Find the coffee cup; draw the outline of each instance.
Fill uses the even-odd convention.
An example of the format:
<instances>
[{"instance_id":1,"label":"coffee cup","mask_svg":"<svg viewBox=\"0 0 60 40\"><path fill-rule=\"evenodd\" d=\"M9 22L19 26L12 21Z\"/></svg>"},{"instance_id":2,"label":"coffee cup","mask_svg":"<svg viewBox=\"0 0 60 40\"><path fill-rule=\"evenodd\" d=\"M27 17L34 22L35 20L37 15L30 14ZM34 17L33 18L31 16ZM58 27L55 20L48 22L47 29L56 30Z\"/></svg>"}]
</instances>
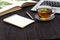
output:
<instances>
[{"instance_id":1,"label":"coffee cup","mask_svg":"<svg viewBox=\"0 0 60 40\"><path fill-rule=\"evenodd\" d=\"M56 17L55 16L54 13L55 15L55 9L50 6L44 5L43 5L37 8L37 15L38 15L40 20L44 21L51 20Z\"/></svg>"}]
</instances>

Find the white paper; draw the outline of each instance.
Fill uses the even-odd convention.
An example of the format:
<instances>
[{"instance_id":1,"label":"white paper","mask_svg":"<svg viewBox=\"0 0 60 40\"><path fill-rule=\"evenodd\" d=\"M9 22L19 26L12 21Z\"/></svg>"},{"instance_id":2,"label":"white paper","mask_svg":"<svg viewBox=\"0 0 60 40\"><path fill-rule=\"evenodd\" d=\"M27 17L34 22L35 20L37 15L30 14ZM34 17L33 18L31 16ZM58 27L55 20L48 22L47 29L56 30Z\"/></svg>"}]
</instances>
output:
<instances>
[{"instance_id":1,"label":"white paper","mask_svg":"<svg viewBox=\"0 0 60 40\"><path fill-rule=\"evenodd\" d=\"M6 22L17 26L23 28L32 23L36 21L23 17L21 16L14 14L16 15L13 15L4 19L5 20L2 20Z\"/></svg>"}]
</instances>

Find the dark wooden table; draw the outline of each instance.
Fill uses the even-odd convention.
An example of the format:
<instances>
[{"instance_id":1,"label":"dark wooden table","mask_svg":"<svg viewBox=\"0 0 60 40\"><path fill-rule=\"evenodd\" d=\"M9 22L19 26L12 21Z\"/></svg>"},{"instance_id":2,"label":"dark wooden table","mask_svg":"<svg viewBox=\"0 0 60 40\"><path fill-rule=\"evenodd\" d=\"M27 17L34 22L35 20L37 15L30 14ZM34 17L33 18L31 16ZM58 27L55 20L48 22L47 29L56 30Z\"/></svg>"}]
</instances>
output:
<instances>
[{"instance_id":1,"label":"dark wooden table","mask_svg":"<svg viewBox=\"0 0 60 40\"><path fill-rule=\"evenodd\" d=\"M60 14L55 14L55 18L53 20L45 22L39 21L34 21L36 22L27 26L23 29L19 28L19 27L8 24L4 22L3 23L3 19L14 14L17 14L27 18L30 18L26 15L26 11L28 11L34 18L34 14L35 16L36 12L31 12L30 9L34 6L28 6L30 7L26 7L21 10L20 10L13 12L10 13L6 15L0 17L0 40L34 40L47 39L56 39L60 38Z\"/></svg>"}]
</instances>

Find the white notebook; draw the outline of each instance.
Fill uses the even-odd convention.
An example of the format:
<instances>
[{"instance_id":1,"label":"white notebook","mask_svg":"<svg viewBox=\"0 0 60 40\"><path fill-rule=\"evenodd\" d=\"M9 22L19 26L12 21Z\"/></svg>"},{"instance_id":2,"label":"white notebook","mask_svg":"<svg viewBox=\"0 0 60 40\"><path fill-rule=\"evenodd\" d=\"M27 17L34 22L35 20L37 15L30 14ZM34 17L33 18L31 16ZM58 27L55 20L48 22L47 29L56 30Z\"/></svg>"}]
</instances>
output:
<instances>
[{"instance_id":1,"label":"white notebook","mask_svg":"<svg viewBox=\"0 0 60 40\"><path fill-rule=\"evenodd\" d=\"M38 2L31 0L0 0L0 16L4 15L8 13L13 12L19 10L24 7L36 4ZM17 8L18 7L20 8ZM15 10L15 8L16 8L16 9Z\"/></svg>"},{"instance_id":2,"label":"white notebook","mask_svg":"<svg viewBox=\"0 0 60 40\"><path fill-rule=\"evenodd\" d=\"M15 25L19 27L23 28L32 23L36 21L29 19L16 14L13 15L2 20L5 22Z\"/></svg>"}]
</instances>

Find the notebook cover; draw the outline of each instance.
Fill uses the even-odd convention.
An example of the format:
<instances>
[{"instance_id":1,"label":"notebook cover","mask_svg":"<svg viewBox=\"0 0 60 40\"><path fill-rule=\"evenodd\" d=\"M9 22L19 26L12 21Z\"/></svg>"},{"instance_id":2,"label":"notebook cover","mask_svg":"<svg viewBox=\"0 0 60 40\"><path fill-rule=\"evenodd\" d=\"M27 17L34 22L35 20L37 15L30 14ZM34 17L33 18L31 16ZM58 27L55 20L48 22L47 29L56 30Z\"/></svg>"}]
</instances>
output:
<instances>
[{"instance_id":1,"label":"notebook cover","mask_svg":"<svg viewBox=\"0 0 60 40\"><path fill-rule=\"evenodd\" d=\"M19 27L23 28L32 23L36 21L23 17L21 16L20 16L16 14L14 15L13 15L4 19L3 20L3 21L14 25Z\"/></svg>"}]
</instances>

